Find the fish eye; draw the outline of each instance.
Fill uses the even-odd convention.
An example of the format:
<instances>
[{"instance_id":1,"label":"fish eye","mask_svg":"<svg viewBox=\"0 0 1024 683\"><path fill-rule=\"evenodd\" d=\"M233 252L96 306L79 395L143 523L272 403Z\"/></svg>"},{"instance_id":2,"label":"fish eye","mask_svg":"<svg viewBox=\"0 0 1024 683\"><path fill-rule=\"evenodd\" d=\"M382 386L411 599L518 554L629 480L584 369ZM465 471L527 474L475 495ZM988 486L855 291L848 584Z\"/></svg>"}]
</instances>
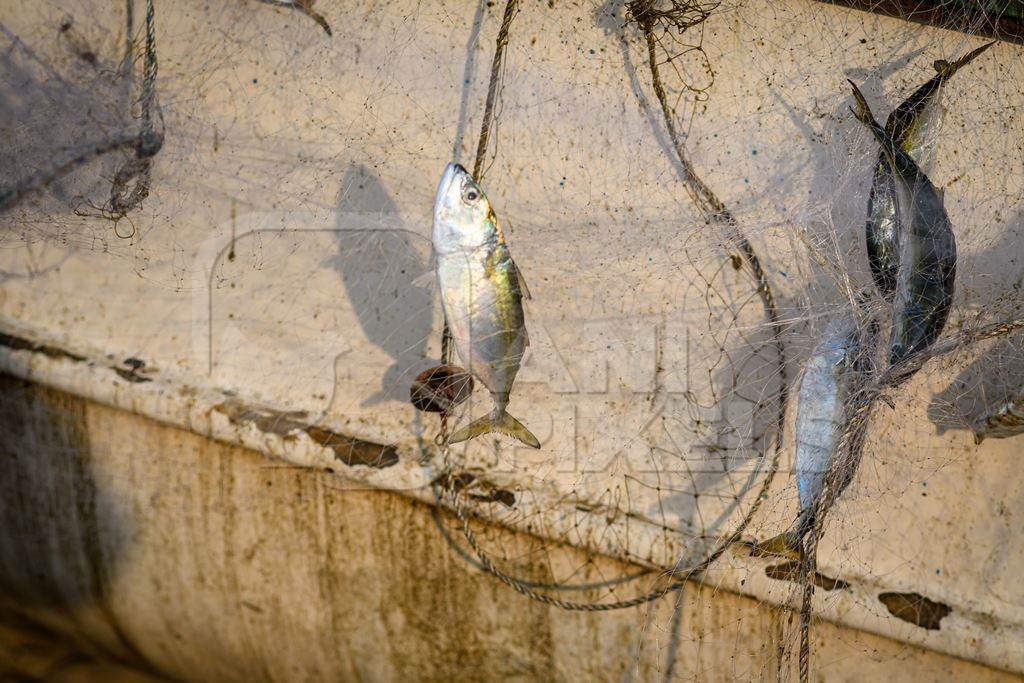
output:
<instances>
[{"instance_id":1,"label":"fish eye","mask_svg":"<svg viewBox=\"0 0 1024 683\"><path fill-rule=\"evenodd\" d=\"M463 191L463 199L467 202L474 202L479 198L480 194L475 188L471 186L467 186Z\"/></svg>"}]
</instances>

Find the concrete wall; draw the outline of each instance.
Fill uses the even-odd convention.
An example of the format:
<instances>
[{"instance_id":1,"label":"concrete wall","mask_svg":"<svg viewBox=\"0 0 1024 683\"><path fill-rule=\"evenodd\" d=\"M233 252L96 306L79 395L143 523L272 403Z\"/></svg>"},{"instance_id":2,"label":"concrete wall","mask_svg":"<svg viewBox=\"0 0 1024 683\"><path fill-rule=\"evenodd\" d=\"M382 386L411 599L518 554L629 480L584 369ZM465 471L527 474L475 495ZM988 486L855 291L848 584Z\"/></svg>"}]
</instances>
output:
<instances>
[{"instance_id":1,"label":"concrete wall","mask_svg":"<svg viewBox=\"0 0 1024 683\"><path fill-rule=\"evenodd\" d=\"M5 608L27 616L87 651L183 681L403 680L661 680L673 660L673 680L772 680L792 673L781 651L793 620L786 611L709 586L690 584L682 591L677 635L672 636L673 599L608 615L569 613L524 599L463 561L440 532L431 507L387 491L340 491L336 477L310 469L292 468L248 450L220 443L4 375L0 416L0 570ZM823 680L1013 680L1013 676L883 638L823 623L815 629L816 670ZM595 574L616 575L636 570L607 559L594 568ZM524 535L505 531L508 547L530 545Z\"/></svg>"},{"instance_id":2,"label":"concrete wall","mask_svg":"<svg viewBox=\"0 0 1024 683\"><path fill-rule=\"evenodd\" d=\"M637 627L633 616L579 617L549 612L470 571L428 529L429 484L444 466L430 445L437 426L405 401L410 380L438 358L440 322L430 277L429 222L434 185L446 161L471 159L501 4L397 2L322 6L335 37L298 13L254 2L158 4L159 86L168 135L144 206L115 225L89 209L107 198L118 157L99 160L0 217L0 369L58 392L29 442L10 450L38 465L4 497L14 516L4 547L5 574L44 613L81 603L74 627L123 655L142 654L164 672L199 666L237 666L300 667L378 667L380 676L401 670L395 657L358 658L407 627L382 621L393 571L442 567L462 602L448 620L460 626L495 600L495 634L549 618L579 637L551 638L554 661L569 647L565 667L628 667L628 648L662 631ZM535 297L526 309L533 343L511 406L545 443L537 455L480 440L457 458L515 500L513 507L481 503L477 514L534 535L526 555L562 558L530 570L562 580L597 557L664 569L732 528L758 494L763 416L744 395L773 396L776 358L764 354L764 318L750 287L684 193L646 78L644 51L617 4L527 3L515 21L502 86L496 158L485 183ZM931 62L978 46L982 39L805 0L726 6L706 24L703 40L716 80L706 100L697 101L668 73L695 166L736 215L759 249L788 320L787 369L791 383L823 325L850 306L842 287L867 285L861 228L875 146L849 115L846 76L860 82L880 116L932 73ZM1024 672L1024 520L1017 440L974 443L963 427L987 402L1020 385L1019 340L931 365L875 416L864 465L834 514L819 557L822 573L845 582L842 590L818 591L815 612L833 622L1012 671ZM959 244L957 295L949 330L1001 316L1018 305L1024 179L1021 47L1002 42L950 82L931 178L943 188ZM25 0L4 14L3 78L17 95L0 100L2 178L21 178L108 131L133 125L130 93L116 75L124 43L123 15L99 0L49 6ZM694 616L691 663L717 651L699 637L705 618L729 632L721 651L754 648L737 671L771 672L777 653L757 654L765 643L792 643L772 628L776 606L791 604L795 587L737 550L716 566ZM825 625L819 665L859 672L877 647L879 668L898 661L890 643ZM747 536L776 534L792 520L795 504L787 439L782 471ZM362 566L374 604L352 620L322 593L356 589L313 567ZM424 556L410 566L377 545L381 527L407 544L391 517L423 532ZM890 593L927 598L945 614L932 629L878 597ZM311 482L377 491L340 494L321 503ZM651 646L641 658L645 672L664 670L666 647ZM693 52L679 67L692 84L706 74ZM383 445L389 467L351 459ZM256 452L290 466L322 471L258 468ZM903 650L923 672L942 657ZM713 456L725 445L738 453L724 471ZM271 613L287 627L261 631L260 615ZM498 667L483 648L458 655ZM513 541L491 540L494 551L515 556ZM462 417L481 412L488 398L479 394ZM341 632L357 637L350 650L335 646ZM287 558L258 555L277 542ZM653 623L670 623L660 602ZM60 29L71 16L76 40ZM83 40L97 60L82 59Z\"/></svg>"}]
</instances>

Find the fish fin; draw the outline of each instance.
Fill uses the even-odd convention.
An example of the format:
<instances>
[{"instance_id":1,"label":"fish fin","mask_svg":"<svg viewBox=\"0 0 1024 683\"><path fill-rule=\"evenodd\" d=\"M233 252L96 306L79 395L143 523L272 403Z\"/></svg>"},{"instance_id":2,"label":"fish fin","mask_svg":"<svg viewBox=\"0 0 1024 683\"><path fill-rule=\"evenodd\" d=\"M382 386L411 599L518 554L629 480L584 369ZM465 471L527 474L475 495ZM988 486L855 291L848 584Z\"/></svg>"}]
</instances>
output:
<instances>
[{"instance_id":1,"label":"fish fin","mask_svg":"<svg viewBox=\"0 0 1024 683\"><path fill-rule=\"evenodd\" d=\"M510 261L516 277L517 282L522 298L528 300L532 300L532 295L523 276L521 271L510 256Z\"/></svg>"},{"instance_id":2,"label":"fish fin","mask_svg":"<svg viewBox=\"0 0 1024 683\"><path fill-rule=\"evenodd\" d=\"M526 445L539 450L541 446L537 439L524 425L511 415L506 412L498 423L492 425L493 432L494 431L511 436Z\"/></svg>"},{"instance_id":3,"label":"fish fin","mask_svg":"<svg viewBox=\"0 0 1024 683\"><path fill-rule=\"evenodd\" d=\"M458 430L448 438L447 443L452 444L466 441L491 431L490 420L490 415L488 414L474 420L468 425Z\"/></svg>"},{"instance_id":4,"label":"fish fin","mask_svg":"<svg viewBox=\"0 0 1024 683\"><path fill-rule=\"evenodd\" d=\"M814 507L809 507L801 510L791 528L781 534L758 543L753 544L751 554L758 556L778 556L799 559L803 556L802 540L813 529Z\"/></svg>"},{"instance_id":5,"label":"fish fin","mask_svg":"<svg viewBox=\"0 0 1024 683\"><path fill-rule=\"evenodd\" d=\"M469 425L455 432L448 440L449 444L457 443L471 439L484 434L493 432L508 435L528 446L539 449L541 444L532 433L521 423L516 418L505 412L496 421L491 414L485 415L472 421Z\"/></svg>"},{"instance_id":6,"label":"fish fin","mask_svg":"<svg viewBox=\"0 0 1024 683\"><path fill-rule=\"evenodd\" d=\"M937 73L944 78L949 78L961 68L967 65L991 47L998 41L993 41L967 53L954 62L949 62L945 60L936 60L933 65Z\"/></svg>"},{"instance_id":7,"label":"fish fin","mask_svg":"<svg viewBox=\"0 0 1024 683\"><path fill-rule=\"evenodd\" d=\"M864 96L856 84L851 80L847 79L852 88L853 94L857 104L857 108L851 108L851 111L858 120L869 128L880 145L883 153L892 168L898 168L897 158L913 163L912 159L902 151L898 144L893 138L876 120Z\"/></svg>"},{"instance_id":8,"label":"fish fin","mask_svg":"<svg viewBox=\"0 0 1024 683\"><path fill-rule=\"evenodd\" d=\"M856 118L873 129L877 128L881 130L881 127L875 119L865 98L856 84L851 80L847 79L852 88L853 95L857 104L857 109L850 108Z\"/></svg>"}]
</instances>

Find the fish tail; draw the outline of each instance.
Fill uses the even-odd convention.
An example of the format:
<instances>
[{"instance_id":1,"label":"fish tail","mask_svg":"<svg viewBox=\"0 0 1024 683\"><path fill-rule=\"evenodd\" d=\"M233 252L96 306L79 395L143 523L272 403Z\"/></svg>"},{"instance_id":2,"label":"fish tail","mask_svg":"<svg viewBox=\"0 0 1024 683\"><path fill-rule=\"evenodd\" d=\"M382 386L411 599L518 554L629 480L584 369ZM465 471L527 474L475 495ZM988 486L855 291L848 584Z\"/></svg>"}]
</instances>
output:
<instances>
[{"instance_id":1,"label":"fish tail","mask_svg":"<svg viewBox=\"0 0 1024 683\"><path fill-rule=\"evenodd\" d=\"M975 445L981 445L986 436L985 429L988 425L984 419L976 422L972 425L972 429Z\"/></svg>"},{"instance_id":2,"label":"fish tail","mask_svg":"<svg viewBox=\"0 0 1024 683\"><path fill-rule=\"evenodd\" d=\"M799 541L793 530L789 530L766 540L754 544L752 548L752 554L759 556L778 556L799 559L801 551Z\"/></svg>"},{"instance_id":3,"label":"fish tail","mask_svg":"<svg viewBox=\"0 0 1024 683\"><path fill-rule=\"evenodd\" d=\"M900 154L898 145L889 133L875 119L865 98L855 83L848 79L857 105L856 109L851 108L852 112L857 119L868 127L880 144L886 158L893 168L898 168L897 158Z\"/></svg>"},{"instance_id":4,"label":"fish tail","mask_svg":"<svg viewBox=\"0 0 1024 683\"><path fill-rule=\"evenodd\" d=\"M465 441L487 433L500 433L513 437L524 444L533 448L540 449L540 444L536 437L518 420L506 412L492 413L473 420L470 424L455 432L448 440L449 444Z\"/></svg>"},{"instance_id":5,"label":"fish tail","mask_svg":"<svg viewBox=\"0 0 1024 683\"><path fill-rule=\"evenodd\" d=\"M997 41L993 41L967 53L954 62L950 62L946 60L937 60L932 64L937 73L944 78L949 78L961 68L968 64L983 53L993 45Z\"/></svg>"},{"instance_id":6,"label":"fish tail","mask_svg":"<svg viewBox=\"0 0 1024 683\"><path fill-rule=\"evenodd\" d=\"M880 128L879 124L877 123L865 98L856 84L851 80L847 79L852 88L853 95L856 101L857 105L856 109L850 109L858 120L872 128Z\"/></svg>"},{"instance_id":7,"label":"fish tail","mask_svg":"<svg viewBox=\"0 0 1024 683\"><path fill-rule=\"evenodd\" d=\"M799 514L792 527L788 530L778 535L753 545L752 550L753 554L760 556L779 556L797 559L801 558L803 553L802 542L804 538L811 530L813 526L813 508L804 508Z\"/></svg>"}]
</instances>

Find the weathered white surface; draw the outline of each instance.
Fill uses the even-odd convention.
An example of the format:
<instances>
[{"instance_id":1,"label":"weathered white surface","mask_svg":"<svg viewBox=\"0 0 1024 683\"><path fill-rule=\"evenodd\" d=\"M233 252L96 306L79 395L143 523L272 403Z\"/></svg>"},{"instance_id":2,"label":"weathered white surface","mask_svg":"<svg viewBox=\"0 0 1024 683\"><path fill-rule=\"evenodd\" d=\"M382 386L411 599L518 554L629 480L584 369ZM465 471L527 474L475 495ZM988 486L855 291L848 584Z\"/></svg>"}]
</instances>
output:
<instances>
[{"instance_id":1,"label":"weathered white surface","mask_svg":"<svg viewBox=\"0 0 1024 683\"><path fill-rule=\"evenodd\" d=\"M6 329L100 357L144 359L158 382L121 385L108 370L43 359L37 380L311 466L330 455L310 442L234 425L211 409L235 393L245 404L304 411L308 420L369 441L397 444L403 459L395 469L347 474L381 488L422 488L435 471L418 464L417 438L432 439L436 424L421 419L404 400L410 378L437 358L439 324L432 290L417 277L429 270L429 213L434 184L458 133L473 7L389 3L385 8L324 8L336 34L330 41L303 17L249 3L212 7L186 3L160 8L161 89L168 129L151 196L133 218L135 238L119 239L110 223L73 217L74 202L48 198L6 214L0 308ZM631 33L624 48L619 19L588 6L527 4L514 27L504 82L497 157L486 183L535 298L527 308L534 345L510 407L546 444L540 454L474 449L506 488L522 491L516 512L497 515L520 526L540 521L553 538L593 546L620 557L670 566L695 532L726 533L751 500L740 495L749 469L692 475L724 437L715 424L736 424L747 439L749 403L709 399L735 373L717 349L741 352L764 319L745 276L735 272L683 194L650 103L643 58ZM698 167L755 238L786 308L815 324L793 333L790 369L841 296L807 252L834 231L854 276L865 282L860 232L872 146L847 114L844 76L864 83L879 112L930 75L930 60L960 53L980 40L814 3L793 2L745 5L710 22L705 42L717 79L709 99L694 112L688 144ZM865 467L835 514L821 554L822 571L852 582L852 591L821 598L832 618L1015 670L1024 670L1019 643L1024 614L1018 444L1011 440L974 447L962 430L936 434L928 406L960 370L952 365L921 376L902 395L899 412L879 412ZM951 328L1009 292L1022 275L1012 246L1018 238L1024 162L1020 48L999 44L947 87L948 114L933 176L943 186L960 245L958 301ZM4 18L4 26L64 73L81 75L82 68L54 37L64 10L27 2ZM954 608L937 632L894 620L873 597L880 589L917 592ZM472 60L460 157L473 148L498 8L487 10ZM117 61L120 17L98 4L83 3L74 18L106 64ZM736 556L720 583L778 601L789 595L764 577L761 564ZM783 475L752 535L775 533L792 518L795 490ZM98 164L62 189L102 200L105 183ZM771 356L754 361L747 393L771 392ZM57 121L77 101L49 103L28 117ZM22 376L37 362L20 352L5 355L5 367ZM17 50L12 59L30 75L42 71ZM36 158L28 152L7 174L21 175ZM696 487L705 501L699 511L687 494ZM748 450L733 465L758 462ZM707 276L724 301L708 296Z\"/></svg>"}]
</instances>

